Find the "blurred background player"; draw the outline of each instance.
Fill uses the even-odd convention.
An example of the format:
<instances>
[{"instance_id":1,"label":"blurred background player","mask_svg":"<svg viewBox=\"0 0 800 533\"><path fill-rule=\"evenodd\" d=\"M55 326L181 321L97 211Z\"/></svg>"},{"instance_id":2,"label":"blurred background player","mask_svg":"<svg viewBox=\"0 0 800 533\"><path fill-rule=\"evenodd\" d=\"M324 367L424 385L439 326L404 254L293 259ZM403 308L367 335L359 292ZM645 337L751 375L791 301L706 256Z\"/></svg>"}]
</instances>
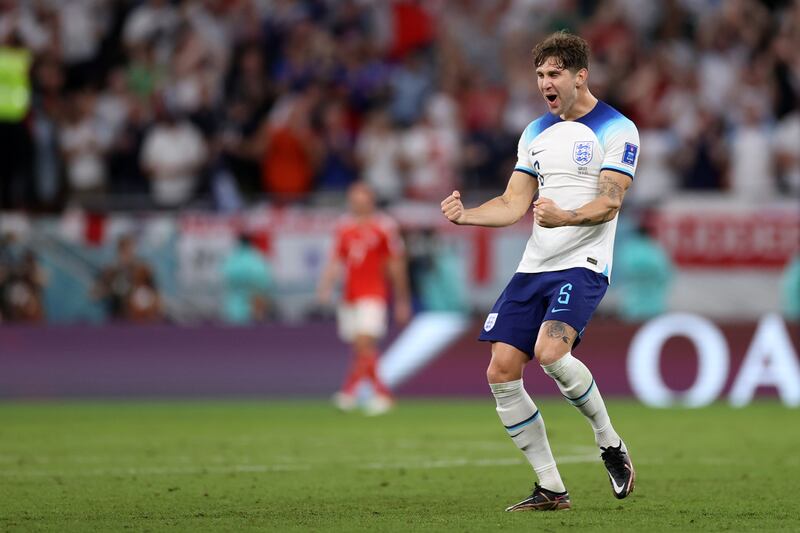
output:
<instances>
[{"instance_id":1,"label":"blurred background player","mask_svg":"<svg viewBox=\"0 0 800 533\"><path fill-rule=\"evenodd\" d=\"M534 206L534 228L516 272L489 313L479 340L492 342L492 358L486 373L501 420L515 444L523 451L539 478L531 496L505 509L511 511L571 509L571 500L559 473L549 445L542 416L522 384L524 367L533 357L556 383L562 395L584 415L591 425L616 498L626 498L634 488L635 473L624 443L613 428L602 397L588 368L572 353L609 284L617 215L636 168L639 138L635 124L616 110L593 96L588 87L588 45L584 39L561 31L540 42L533 51L538 86L549 111L527 125L518 143L518 160L504 194L474 208L465 210L457 190L440 203L445 216L456 224L495 227L516 224Z\"/></svg>"},{"instance_id":2,"label":"blurred background player","mask_svg":"<svg viewBox=\"0 0 800 533\"><path fill-rule=\"evenodd\" d=\"M380 379L377 372L378 344L387 331L387 304L390 294L387 278L391 281L394 304L394 318L398 324L405 324L411 316L411 309L404 246L395 222L387 216L376 211L374 193L365 183L358 182L350 186L347 193L349 213L343 217L336 229L332 254L322 273L318 289L318 299L323 306L331 303L335 283L343 276L342 301L337 313L339 336L353 347L353 358L351 367L340 390L334 397L335 404L342 410L353 410L357 405L357 388L362 380L369 380L374 388L374 394L366 407L369 414L380 414L391 408L393 401L390 392Z\"/></svg>"},{"instance_id":3,"label":"blurred background player","mask_svg":"<svg viewBox=\"0 0 800 533\"><path fill-rule=\"evenodd\" d=\"M270 312L271 295L274 287L272 269L262 253L254 246L250 237L245 234L241 234L235 247L222 263L221 271L224 284L222 318L228 323L241 325L261 321L267 318Z\"/></svg>"}]
</instances>

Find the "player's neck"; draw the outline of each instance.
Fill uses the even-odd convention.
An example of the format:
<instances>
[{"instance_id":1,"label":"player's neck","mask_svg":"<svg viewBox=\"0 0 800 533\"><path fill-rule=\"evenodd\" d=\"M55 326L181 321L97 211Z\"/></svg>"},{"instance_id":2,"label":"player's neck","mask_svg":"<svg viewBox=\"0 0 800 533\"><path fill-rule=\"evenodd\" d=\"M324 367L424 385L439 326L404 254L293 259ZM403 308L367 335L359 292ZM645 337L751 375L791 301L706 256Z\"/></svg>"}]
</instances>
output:
<instances>
[{"instance_id":1,"label":"player's neck","mask_svg":"<svg viewBox=\"0 0 800 533\"><path fill-rule=\"evenodd\" d=\"M573 121L578 119L589 113L594 108L598 101L598 99L591 94L587 88L585 91L580 91L577 99L572 107L568 111L561 115L562 120L569 121Z\"/></svg>"}]
</instances>

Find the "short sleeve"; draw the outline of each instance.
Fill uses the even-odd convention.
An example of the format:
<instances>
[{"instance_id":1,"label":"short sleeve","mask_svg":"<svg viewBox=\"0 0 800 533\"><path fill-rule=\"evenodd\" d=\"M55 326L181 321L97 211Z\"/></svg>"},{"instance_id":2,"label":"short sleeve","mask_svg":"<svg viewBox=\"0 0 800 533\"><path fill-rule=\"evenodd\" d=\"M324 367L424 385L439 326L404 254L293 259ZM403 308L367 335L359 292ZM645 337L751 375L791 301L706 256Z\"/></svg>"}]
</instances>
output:
<instances>
[{"instance_id":1,"label":"short sleeve","mask_svg":"<svg viewBox=\"0 0 800 533\"><path fill-rule=\"evenodd\" d=\"M344 236L344 224L340 222L335 229L334 234L334 244L332 252L333 256L339 259L345 259L347 255L347 251L346 240Z\"/></svg>"},{"instance_id":2,"label":"short sleeve","mask_svg":"<svg viewBox=\"0 0 800 533\"><path fill-rule=\"evenodd\" d=\"M523 132L518 143L518 152L517 161L514 170L517 171L521 171L532 176L536 177L537 174L533 168L528 151L528 147L531 141L531 124Z\"/></svg>"},{"instance_id":3,"label":"short sleeve","mask_svg":"<svg viewBox=\"0 0 800 533\"><path fill-rule=\"evenodd\" d=\"M633 178L638 164L640 142L637 128L630 120L624 119L617 122L610 126L605 136L605 155L600 170L614 170Z\"/></svg>"},{"instance_id":4,"label":"short sleeve","mask_svg":"<svg viewBox=\"0 0 800 533\"><path fill-rule=\"evenodd\" d=\"M393 257L402 256L405 252L405 246L397 223L392 219L388 217L380 217L380 226L383 236L387 254Z\"/></svg>"}]
</instances>

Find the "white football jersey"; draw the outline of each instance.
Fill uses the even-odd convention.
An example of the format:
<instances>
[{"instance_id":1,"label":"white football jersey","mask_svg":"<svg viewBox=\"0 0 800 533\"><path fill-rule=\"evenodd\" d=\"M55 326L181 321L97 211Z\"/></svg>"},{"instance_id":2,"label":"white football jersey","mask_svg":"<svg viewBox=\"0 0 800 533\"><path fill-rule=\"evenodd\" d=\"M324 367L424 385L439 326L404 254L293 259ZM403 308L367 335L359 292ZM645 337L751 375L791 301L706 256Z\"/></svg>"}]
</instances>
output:
<instances>
[{"instance_id":1,"label":"white football jersey","mask_svg":"<svg viewBox=\"0 0 800 533\"><path fill-rule=\"evenodd\" d=\"M518 158L515 170L526 173L539 180L539 197L552 199L560 208L567 210L576 209L597 198L600 170L608 169L625 174L633 178L638 160L639 138L637 129L633 122L604 102L599 101L590 112L574 121L564 121L559 117L548 113L531 122L521 136L518 147ZM603 274L610 280L617 217L597 226L569 226L554 228L544 228L535 223L517 272L545 272L581 267Z\"/></svg>"}]
</instances>

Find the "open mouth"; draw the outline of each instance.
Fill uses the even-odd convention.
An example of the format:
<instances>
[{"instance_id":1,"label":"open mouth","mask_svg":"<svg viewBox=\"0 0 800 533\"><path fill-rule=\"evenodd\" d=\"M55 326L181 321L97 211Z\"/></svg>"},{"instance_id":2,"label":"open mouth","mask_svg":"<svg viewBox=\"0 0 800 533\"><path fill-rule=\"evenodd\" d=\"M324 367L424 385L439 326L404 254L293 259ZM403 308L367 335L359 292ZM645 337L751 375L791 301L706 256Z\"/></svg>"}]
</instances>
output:
<instances>
[{"instance_id":1,"label":"open mouth","mask_svg":"<svg viewBox=\"0 0 800 533\"><path fill-rule=\"evenodd\" d=\"M557 98L557 95L555 94L548 94L550 95L545 95L545 96L549 102L554 103Z\"/></svg>"}]
</instances>

